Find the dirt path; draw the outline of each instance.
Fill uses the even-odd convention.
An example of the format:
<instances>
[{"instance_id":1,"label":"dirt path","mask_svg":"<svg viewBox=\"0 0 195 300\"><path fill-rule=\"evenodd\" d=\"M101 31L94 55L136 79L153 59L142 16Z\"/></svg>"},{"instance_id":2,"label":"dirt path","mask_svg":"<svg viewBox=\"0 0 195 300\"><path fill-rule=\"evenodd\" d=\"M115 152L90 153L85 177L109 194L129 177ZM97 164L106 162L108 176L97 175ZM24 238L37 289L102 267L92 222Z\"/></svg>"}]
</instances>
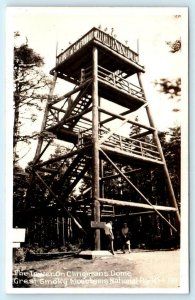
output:
<instances>
[{"instance_id":1,"label":"dirt path","mask_svg":"<svg viewBox=\"0 0 195 300\"><path fill-rule=\"evenodd\" d=\"M15 264L14 269L14 282L16 287L20 284L25 284L31 288L175 288L179 287L179 250L171 251L137 251L135 250L129 254L116 253L116 256L109 256L91 260L87 260L82 258L67 258L43 261L35 262L27 262L19 264Z\"/></svg>"}]
</instances>

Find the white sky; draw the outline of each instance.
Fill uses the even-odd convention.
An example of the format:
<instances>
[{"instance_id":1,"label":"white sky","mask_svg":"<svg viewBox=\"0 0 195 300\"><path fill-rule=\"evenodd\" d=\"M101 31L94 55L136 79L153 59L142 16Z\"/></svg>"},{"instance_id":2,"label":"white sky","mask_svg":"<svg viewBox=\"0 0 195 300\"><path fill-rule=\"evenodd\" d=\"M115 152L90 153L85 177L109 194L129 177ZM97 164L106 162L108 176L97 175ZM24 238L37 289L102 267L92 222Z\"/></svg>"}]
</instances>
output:
<instances>
[{"instance_id":1,"label":"white sky","mask_svg":"<svg viewBox=\"0 0 195 300\"><path fill-rule=\"evenodd\" d=\"M140 63L145 66L146 72L143 76L146 95L150 104L154 120L159 130L165 130L169 127L180 124L182 111L178 113L173 113L172 110L175 106L175 102L169 99L163 94L158 93L152 83L156 79L164 78L173 79L178 77L182 77L183 87L183 91L187 85L186 79L187 75L187 8L133 8L129 7L93 8L59 8L55 7L49 8L20 8L8 9L8 29L12 31L19 31L23 37L27 37L31 47L44 58L45 64L44 70L47 74L55 65L56 43L58 40L58 53L69 46L69 42L74 42L93 27L101 25L103 29L107 27L109 33L113 27L118 40L124 43L127 41L130 48L137 51L137 40L139 40ZM170 53L165 41L173 41L179 38L182 38L182 51L174 54ZM182 99L183 107L187 107L187 92L183 92ZM60 83L57 92L62 94L68 90L63 90ZM182 18L174 18L174 15L182 15Z\"/></svg>"}]
</instances>

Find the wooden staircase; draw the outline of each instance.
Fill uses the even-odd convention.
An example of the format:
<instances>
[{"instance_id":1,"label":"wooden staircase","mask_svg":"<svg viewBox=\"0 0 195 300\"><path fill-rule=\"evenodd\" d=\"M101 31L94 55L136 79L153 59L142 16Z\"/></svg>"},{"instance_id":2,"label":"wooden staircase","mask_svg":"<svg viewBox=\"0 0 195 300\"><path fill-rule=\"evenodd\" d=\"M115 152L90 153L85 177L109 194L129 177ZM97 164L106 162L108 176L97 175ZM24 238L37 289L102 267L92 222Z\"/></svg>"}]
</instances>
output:
<instances>
[{"instance_id":1,"label":"wooden staircase","mask_svg":"<svg viewBox=\"0 0 195 300\"><path fill-rule=\"evenodd\" d=\"M92 101L92 96L88 93L87 93L90 84L88 84L84 89L80 91L76 98L73 102L72 105L68 108L67 112L64 117L64 123L69 126L69 128L73 129L73 128L77 123L79 120L80 116L76 116L80 113L89 107Z\"/></svg>"},{"instance_id":2,"label":"wooden staircase","mask_svg":"<svg viewBox=\"0 0 195 300\"><path fill-rule=\"evenodd\" d=\"M67 198L73 190L77 184L83 177L89 168L89 160L91 160L87 156L82 154L78 154L73 160L71 164L57 181L54 185L53 188L58 196L62 197L63 198Z\"/></svg>"}]
</instances>

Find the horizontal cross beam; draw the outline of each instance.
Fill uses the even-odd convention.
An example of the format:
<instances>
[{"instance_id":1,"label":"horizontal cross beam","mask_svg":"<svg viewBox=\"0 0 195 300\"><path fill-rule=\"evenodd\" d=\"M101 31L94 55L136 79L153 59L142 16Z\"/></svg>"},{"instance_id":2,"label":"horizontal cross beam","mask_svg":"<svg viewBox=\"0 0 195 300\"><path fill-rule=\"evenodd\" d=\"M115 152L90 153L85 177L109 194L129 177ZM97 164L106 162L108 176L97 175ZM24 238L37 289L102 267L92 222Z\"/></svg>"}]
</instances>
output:
<instances>
[{"instance_id":1,"label":"horizontal cross beam","mask_svg":"<svg viewBox=\"0 0 195 300\"><path fill-rule=\"evenodd\" d=\"M149 209L153 211L159 210L158 211L175 212L177 209L173 207L161 206L157 205L153 205L141 203L126 201L117 200L113 199L102 198L98 198L98 200L100 203L104 203L112 205L120 206L124 206L138 208L139 208Z\"/></svg>"}]
</instances>

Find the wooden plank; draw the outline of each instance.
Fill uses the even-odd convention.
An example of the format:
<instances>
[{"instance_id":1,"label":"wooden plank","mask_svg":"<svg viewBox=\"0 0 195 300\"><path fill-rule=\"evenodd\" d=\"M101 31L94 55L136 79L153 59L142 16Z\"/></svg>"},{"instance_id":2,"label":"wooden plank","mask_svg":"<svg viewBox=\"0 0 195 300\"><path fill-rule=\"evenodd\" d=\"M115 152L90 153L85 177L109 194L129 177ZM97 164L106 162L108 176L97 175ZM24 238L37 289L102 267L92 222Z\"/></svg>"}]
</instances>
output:
<instances>
[{"instance_id":1,"label":"wooden plank","mask_svg":"<svg viewBox=\"0 0 195 300\"><path fill-rule=\"evenodd\" d=\"M104 228L106 223L104 222L91 221L90 226L91 224L91 228L95 228L102 229Z\"/></svg>"}]
</instances>

